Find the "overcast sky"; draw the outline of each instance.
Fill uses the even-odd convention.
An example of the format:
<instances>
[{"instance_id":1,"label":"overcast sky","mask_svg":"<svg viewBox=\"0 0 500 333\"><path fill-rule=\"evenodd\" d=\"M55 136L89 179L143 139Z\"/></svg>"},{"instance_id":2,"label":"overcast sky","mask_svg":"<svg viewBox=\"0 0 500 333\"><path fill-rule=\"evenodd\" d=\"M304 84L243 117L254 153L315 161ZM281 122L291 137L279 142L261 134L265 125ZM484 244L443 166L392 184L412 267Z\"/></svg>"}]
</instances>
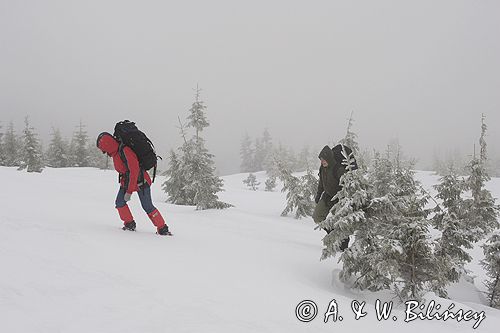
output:
<instances>
[{"instance_id":1,"label":"overcast sky","mask_svg":"<svg viewBox=\"0 0 500 333\"><path fill-rule=\"evenodd\" d=\"M115 121L133 119L154 141L161 155L180 144L176 116L185 118L194 98L193 88L200 85L211 125L205 135L222 174L238 171L240 139L245 132L256 138L267 126L274 140L299 150L305 145L319 151L323 145L343 137L350 113L354 111L355 127L361 146L383 149L390 139L397 138L407 153L420 159L422 165L428 164L435 149L457 149L470 154L479 137L481 112L487 115L489 154L499 156L500 128L500 0L455 0L279 1L265 0L145 1L72 0L46 1L0 0L0 120L3 127L11 120L19 131L27 114L46 143L53 125L69 137L81 118L92 137L102 131L112 131Z\"/></svg>"}]
</instances>

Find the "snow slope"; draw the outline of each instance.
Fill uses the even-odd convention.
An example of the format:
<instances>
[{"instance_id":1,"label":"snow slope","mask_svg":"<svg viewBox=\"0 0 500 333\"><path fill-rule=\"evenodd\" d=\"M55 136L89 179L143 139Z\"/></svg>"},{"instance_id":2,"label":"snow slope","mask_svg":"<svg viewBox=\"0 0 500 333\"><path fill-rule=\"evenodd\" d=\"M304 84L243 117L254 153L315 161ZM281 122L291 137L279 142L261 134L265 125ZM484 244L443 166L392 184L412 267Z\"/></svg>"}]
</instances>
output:
<instances>
[{"instance_id":1,"label":"snow slope","mask_svg":"<svg viewBox=\"0 0 500 333\"><path fill-rule=\"evenodd\" d=\"M166 238L155 235L153 226L141 209L135 194L130 205L138 226L137 233L120 230L121 223L114 208L114 198L118 188L116 172L83 168L75 169L45 169L42 174L30 174L10 168L0 168L0 179L3 189L0 193L0 332L310 332L355 331L368 328L371 332L422 331L459 332L472 331L473 322L415 320L409 323L404 322L404 305L396 304L390 320L377 321L373 307L377 298L386 301L395 300L389 292L370 293L350 290L337 280L339 266L335 259L320 261L322 232L314 229L313 221L279 217L285 202L281 192L249 191L242 182L247 173L224 177L226 190L220 198L237 206L227 210L196 211L193 207L182 207L164 203L166 198L160 187L163 177L158 177L153 189L155 204L164 215L175 236ZM452 302L460 309L485 312L486 318L476 331L495 332L500 324L500 312L481 305L482 299L475 286L465 281L451 288L452 301L435 298L445 309ZM296 306L303 300L312 300L318 305L318 316L310 322L300 322L295 315ZM323 323L323 318L329 304L335 298L344 321ZM366 317L356 321L350 305L354 299L366 303ZM481 249L474 249L475 262L470 265L477 277L476 285L481 288L480 277L485 275L477 264L482 254ZM429 173L418 173L427 188L436 180ZM490 184L497 198L500 194L500 182L495 178ZM257 175L263 185L265 175L261 173Z\"/></svg>"}]
</instances>

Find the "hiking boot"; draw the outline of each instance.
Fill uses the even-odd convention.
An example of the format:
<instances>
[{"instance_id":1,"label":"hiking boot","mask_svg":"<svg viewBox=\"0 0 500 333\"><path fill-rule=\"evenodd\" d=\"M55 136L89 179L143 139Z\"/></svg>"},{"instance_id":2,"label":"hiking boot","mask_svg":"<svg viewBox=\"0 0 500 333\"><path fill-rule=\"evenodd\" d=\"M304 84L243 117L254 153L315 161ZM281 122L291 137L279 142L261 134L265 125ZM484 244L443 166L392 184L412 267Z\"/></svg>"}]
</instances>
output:
<instances>
[{"instance_id":1,"label":"hiking boot","mask_svg":"<svg viewBox=\"0 0 500 333\"><path fill-rule=\"evenodd\" d=\"M165 225L157 230L157 234L162 235L172 235L169 230L168 226L165 223Z\"/></svg>"},{"instance_id":2,"label":"hiking boot","mask_svg":"<svg viewBox=\"0 0 500 333\"><path fill-rule=\"evenodd\" d=\"M135 221L130 221L132 222L128 222L124 223L124 225L122 229L124 230L135 231L136 227L136 225Z\"/></svg>"}]
</instances>

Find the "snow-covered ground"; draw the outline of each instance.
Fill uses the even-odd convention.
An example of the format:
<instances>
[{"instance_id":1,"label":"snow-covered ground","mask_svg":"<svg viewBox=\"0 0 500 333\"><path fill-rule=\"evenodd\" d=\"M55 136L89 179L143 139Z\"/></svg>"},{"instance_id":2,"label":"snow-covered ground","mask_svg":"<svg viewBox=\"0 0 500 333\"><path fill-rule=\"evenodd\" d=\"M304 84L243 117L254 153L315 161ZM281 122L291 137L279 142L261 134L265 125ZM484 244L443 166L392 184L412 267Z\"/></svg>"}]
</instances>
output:
<instances>
[{"instance_id":1,"label":"snow-covered ground","mask_svg":"<svg viewBox=\"0 0 500 333\"><path fill-rule=\"evenodd\" d=\"M405 305L397 304L388 320L377 321L374 306L377 298L384 302L396 301L388 291L376 293L353 291L343 285L337 278L340 267L335 259L320 261L322 232L315 229L311 219L296 220L291 217L279 217L285 202L282 192L249 191L242 182L247 173L224 177L226 191L220 195L221 199L234 204L234 208L224 210L197 211L192 208L165 204L166 196L161 190L162 177L158 177L153 189L154 200L170 226L175 237L162 237L155 235L153 226L141 209L135 194L130 205L138 226L138 232L124 232L114 206L114 198L118 188L116 172L84 168L74 169L45 169L42 174L30 174L10 168L0 168L0 204L0 332L213 332L330 332L335 331L404 332L448 332L471 331L476 320L464 321L416 320L405 324ZM435 299L445 310L453 302L454 310L485 311L485 317L476 331L496 332L500 324L500 311L486 307L480 292L485 275L478 263L483 253L478 247L473 250L474 260L468 267L476 277L475 285L464 281L450 288L451 300ZM318 316L310 322L301 322L296 317L296 306L303 300L313 300L318 306ZM335 298L342 321L324 323L324 316L330 303ZM366 302L366 317L356 320L350 306L353 301ZM418 176L429 190L438 178L428 173L419 171ZM494 179L488 184L495 197L500 197L500 179ZM258 176L263 188L264 175L259 172Z\"/></svg>"}]
</instances>

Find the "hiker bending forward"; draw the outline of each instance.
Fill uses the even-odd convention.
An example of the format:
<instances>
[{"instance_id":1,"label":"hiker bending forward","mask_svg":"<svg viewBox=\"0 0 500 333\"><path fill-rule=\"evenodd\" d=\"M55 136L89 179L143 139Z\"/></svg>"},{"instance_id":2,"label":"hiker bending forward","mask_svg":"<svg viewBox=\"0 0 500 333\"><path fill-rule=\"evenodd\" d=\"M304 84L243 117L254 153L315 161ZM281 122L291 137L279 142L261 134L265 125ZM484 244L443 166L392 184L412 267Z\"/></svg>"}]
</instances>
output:
<instances>
[{"instance_id":1,"label":"hiker bending forward","mask_svg":"<svg viewBox=\"0 0 500 333\"><path fill-rule=\"evenodd\" d=\"M318 190L315 198L316 206L313 215L313 220L317 224L325 220L331 209L338 201L338 199L332 200L333 197L341 190L340 179L345 170L340 161L337 160L333 151L327 144L320 152L318 157L321 161L321 165L319 171L319 179ZM349 238L347 238L342 241L340 248L343 252L348 246ZM332 230L323 229L329 234ZM334 147L335 150L338 147Z\"/></svg>"},{"instance_id":2,"label":"hiker bending forward","mask_svg":"<svg viewBox=\"0 0 500 333\"><path fill-rule=\"evenodd\" d=\"M158 234L163 235L169 234L169 230L160 212L155 207L152 202L150 187L152 182L148 173L140 168L137 156L132 149L127 146L120 147L119 143L110 133L104 132L97 137L97 147L104 153L112 157L115 170L119 173L120 187L116 198L115 205L120 217L124 224L123 230L135 230L136 224L127 203L130 199L133 192L137 192L141 203L142 207L156 228Z\"/></svg>"}]
</instances>

